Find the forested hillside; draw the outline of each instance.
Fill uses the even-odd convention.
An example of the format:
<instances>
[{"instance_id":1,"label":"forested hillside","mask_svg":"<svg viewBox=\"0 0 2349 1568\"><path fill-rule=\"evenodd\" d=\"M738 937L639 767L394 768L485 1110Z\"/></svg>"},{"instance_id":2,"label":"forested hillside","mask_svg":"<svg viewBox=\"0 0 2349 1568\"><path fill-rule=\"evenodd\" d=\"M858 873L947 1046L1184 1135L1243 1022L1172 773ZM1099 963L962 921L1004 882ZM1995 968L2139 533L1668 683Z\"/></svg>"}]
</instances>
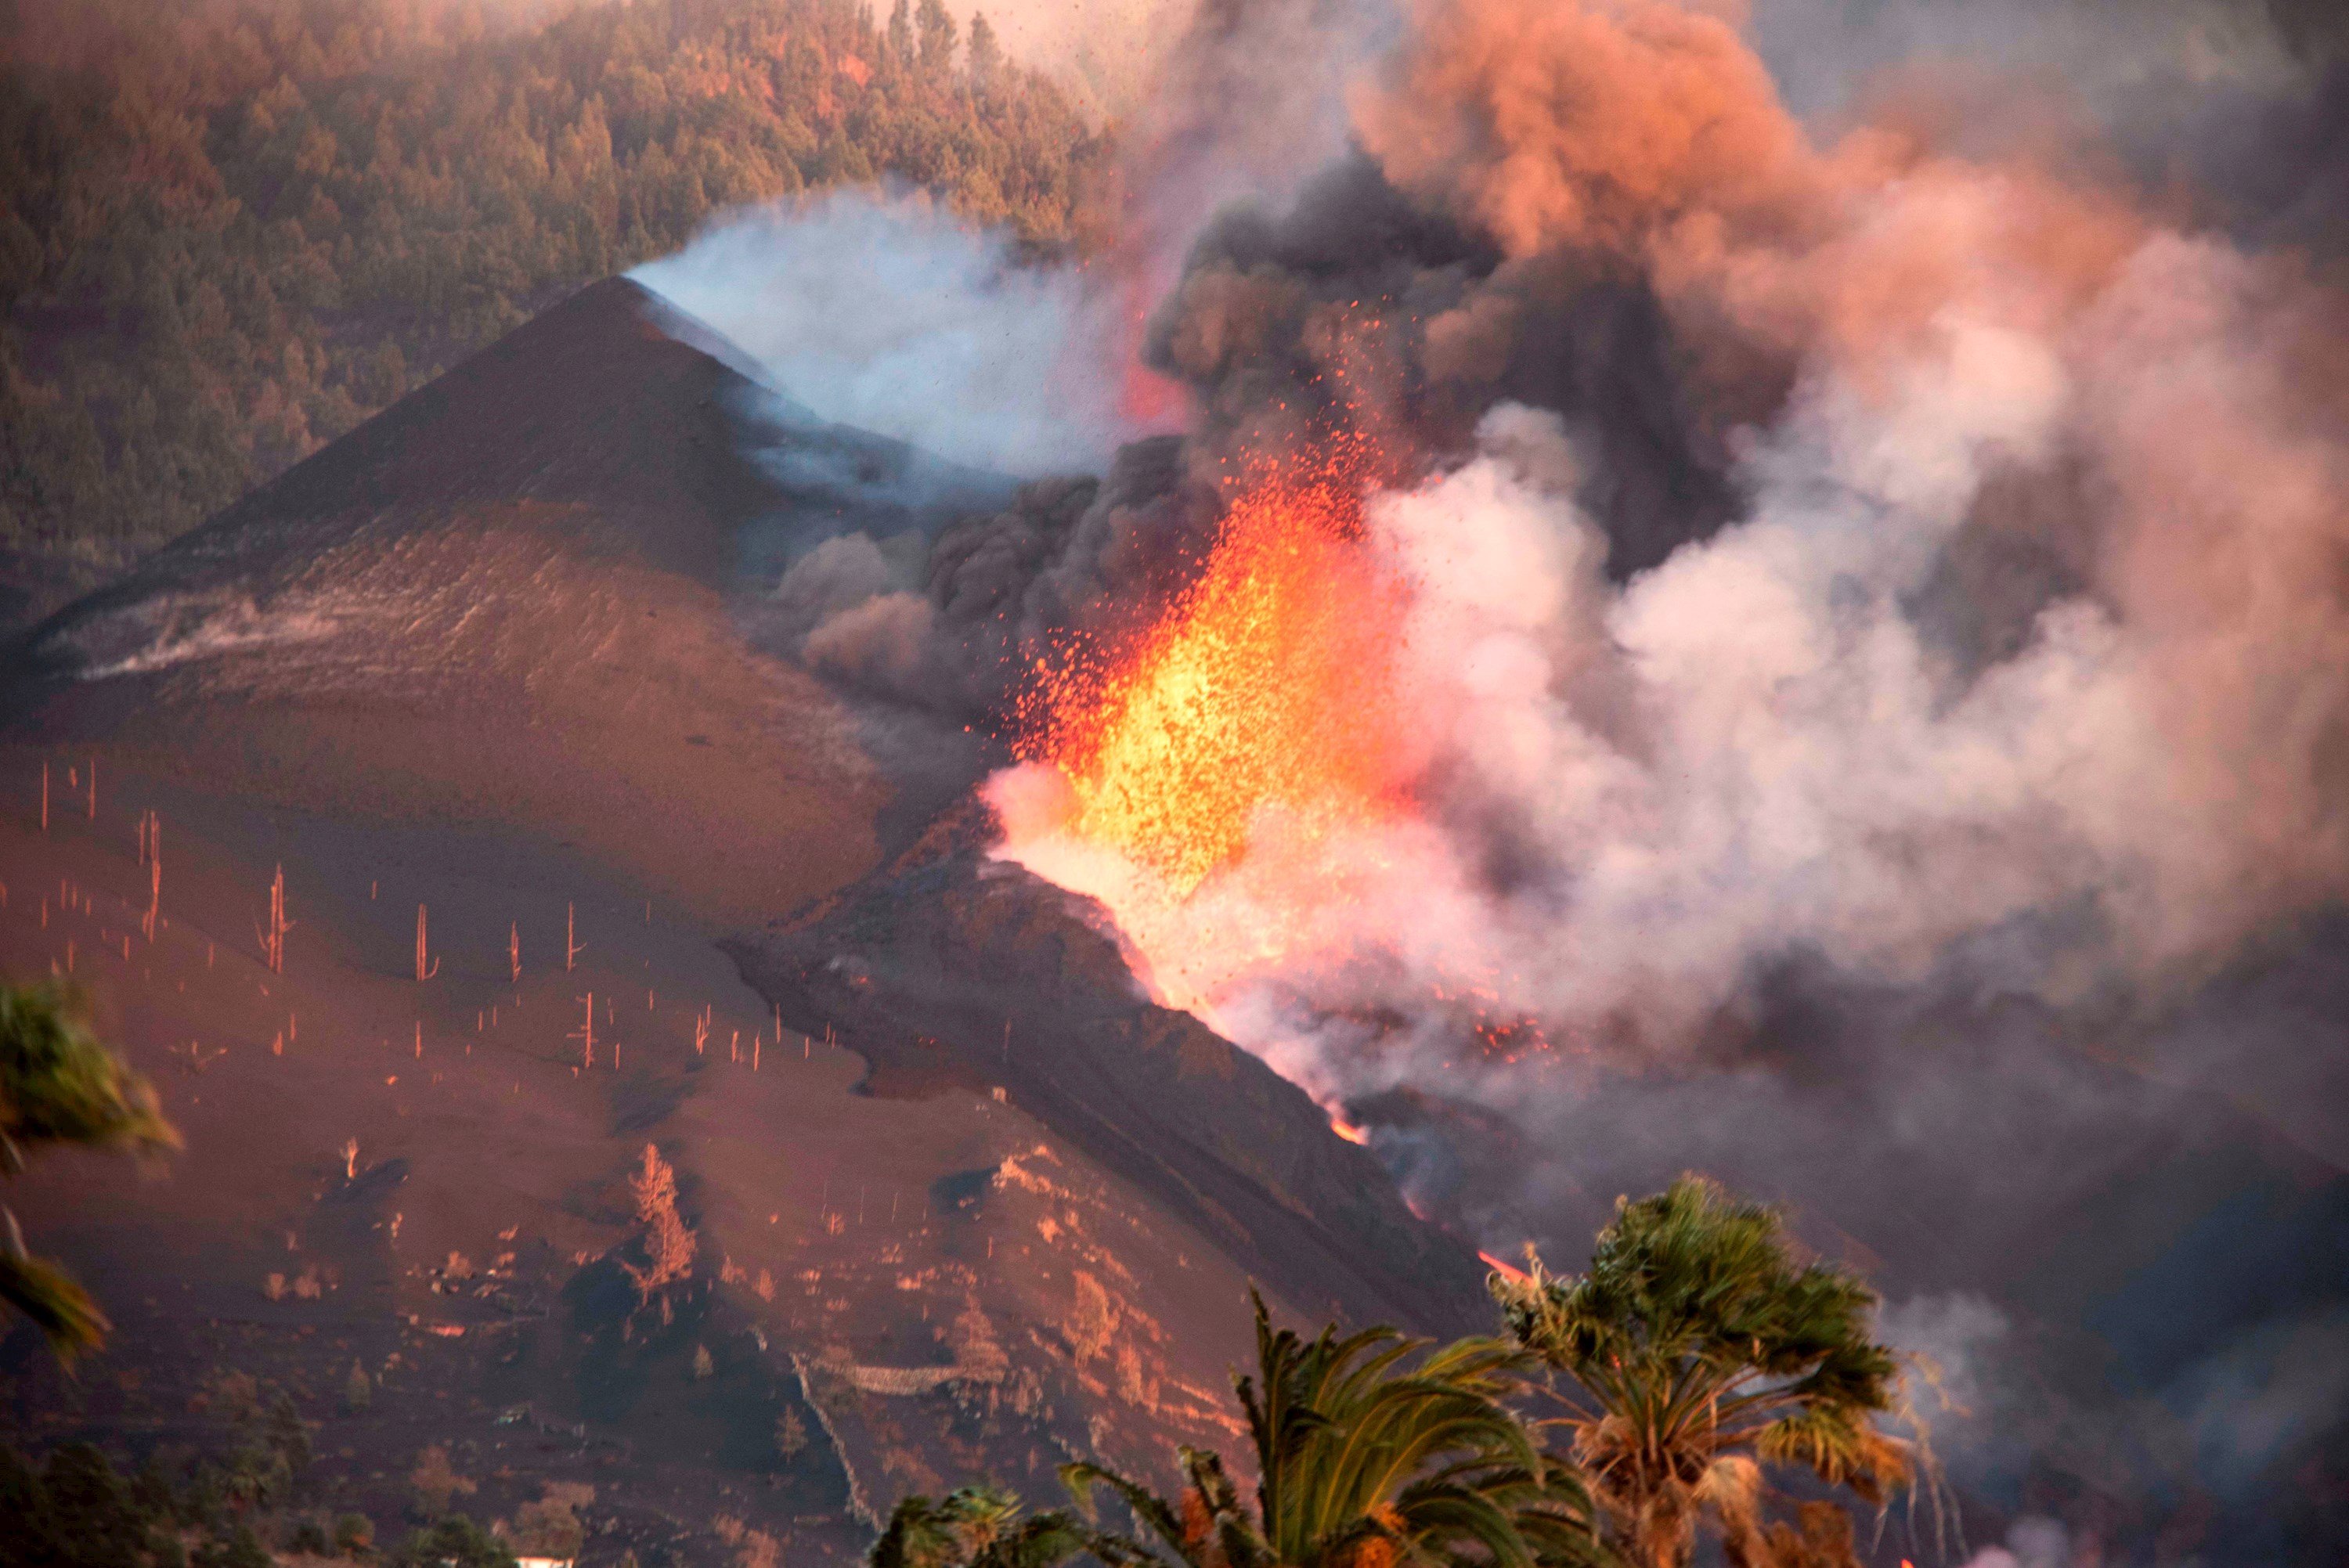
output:
<instances>
[{"instance_id":1,"label":"forested hillside","mask_svg":"<svg viewBox=\"0 0 2349 1568\"><path fill-rule=\"evenodd\" d=\"M931 189L977 218L1008 222L1038 245L1068 245L1107 148L1050 81L1006 64L982 15L965 41L937 0L900 0L885 22L851 0L590 0L539 23L443 0L0 0L0 551L16 561L73 559L86 574L180 532L576 285L678 246L714 209L802 190L894 177Z\"/></svg>"}]
</instances>

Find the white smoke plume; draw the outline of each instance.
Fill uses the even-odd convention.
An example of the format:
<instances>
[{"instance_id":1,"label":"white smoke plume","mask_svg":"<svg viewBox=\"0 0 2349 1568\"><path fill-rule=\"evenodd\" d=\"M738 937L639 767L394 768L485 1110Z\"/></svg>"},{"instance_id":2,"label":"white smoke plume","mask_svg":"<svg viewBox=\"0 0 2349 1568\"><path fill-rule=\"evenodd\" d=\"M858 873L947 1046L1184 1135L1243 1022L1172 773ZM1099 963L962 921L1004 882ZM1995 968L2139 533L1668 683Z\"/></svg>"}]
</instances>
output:
<instances>
[{"instance_id":1,"label":"white smoke plume","mask_svg":"<svg viewBox=\"0 0 2349 1568\"><path fill-rule=\"evenodd\" d=\"M2071 1568L2075 1560L2069 1532L2060 1522L2040 1516L2026 1516L2017 1520L2009 1529L2004 1545L1985 1548L1970 1559L1965 1568Z\"/></svg>"},{"instance_id":2,"label":"white smoke plume","mask_svg":"<svg viewBox=\"0 0 2349 1568\"><path fill-rule=\"evenodd\" d=\"M939 531L841 538L796 557L772 602L790 649L843 684L980 735L1011 727L1022 679L1069 636L1115 649L1195 579L1234 470L1349 418L1397 458L1356 539L1381 696L1306 727L1373 746L1410 784L1408 810L1259 809L1242 852L1190 892L1077 826L1066 778L1029 765L988 783L1009 858L1107 906L1160 997L1193 1008L1354 1120L1424 1210L1505 1253L1531 1233L1566 1266L1608 1199L1695 1165L1796 1207L1811 1240L1850 1244L1897 1298L1887 1330L1937 1355L1968 1417L1940 1431L1992 1491L2043 1452L2109 1480L2135 1463L2095 1451L2129 1423L2236 1445L2246 1465L2205 1467L2241 1501L2343 1418L2338 1379L2295 1377L2282 1353L2335 1346L2331 1288L2267 1237L2337 1234L2338 1214L2280 1199L2216 1246L2261 1272L2261 1297L2156 1334L2173 1299L2127 1285L2199 1205L2278 1173L2331 1191L2255 1126L2168 1096L2218 1080L2320 1152L2349 1146L2337 1108L2339 984L2300 1014L2219 971L2338 909L2349 882L2349 307L2329 262L2282 243L2337 232L2324 94L2306 92L2272 180L2222 219L2206 190L2150 195L2077 128L1940 119L1948 105L2025 101L1855 87L1859 71L1951 52L2004 67L2032 49L1970 45L1982 7L1762 0L1751 36L1717 8L1640 0L1424 0L1405 12L1270 0L1207 8L1137 125L1122 254L1100 274L1016 273L1009 252L931 213L850 198L734 224L645 280L751 350L780 386L823 413L1012 472L1093 467L1131 430L1117 389L1141 279L1157 296L1148 353L1195 397L1190 436L1126 448L1102 479L1043 486ZM2275 34L2209 30L2260 10L2176 0L2125 50L2096 54L2106 26L2075 5L2034 22L2051 59L2081 61L2088 119L2126 142L2175 81L2201 80L2226 111L2129 142L2137 170L2181 146L2238 169L2261 143L2190 146L2296 68ZM2177 1407L2160 1420L1990 1372L1993 1361L2070 1370L2086 1344ZM2096 1560L2109 1533L2086 1506L2015 1523L1982 1568ZM2005 1517L2054 1505L2005 1491Z\"/></svg>"},{"instance_id":3,"label":"white smoke plume","mask_svg":"<svg viewBox=\"0 0 2349 1568\"><path fill-rule=\"evenodd\" d=\"M1169 896L1148 870L1064 831L1052 796L1026 779L998 784L1012 858L1109 904L1169 998L1197 1006L1324 1093L1340 1096L1420 1079L1461 1088L1460 999L1490 1022L1534 1017L1563 1042L1623 1034L1666 1052L1695 1040L1770 964L1802 954L1868 981L1915 982L1958 956L1997 965L1996 982L2069 1003L2116 985L2174 995L2264 924L2335 899L2348 883L2349 621L2336 565L2349 531L2340 300L2295 263L2144 219L2122 201L2023 163L1968 161L1870 129L1815 148L1733 29L1667 4L1557 5L1466 0L1425 7L1392 75L1357 95L1356 130L1395 186L1484 230L1509 260L1480 296L1427 324L1428 343L1502 335L1594 253L1640 269L1720 379L1757 351L1794 367L1775 415L1733 438L1741 517L1623 583L1606 577L1607 535L1577 504L1589 460L1557 416L1503 403L1485 416L1470 461L1370 505L1367 545L1403 589L1393 703L1353 722L1383 727L1419 768L1424 810L1339 830L1261 814L1246 853L1190 895ZM1356 1018L1422 1019L1363 1056ZM2018 580L2021 598L1994 609L1968 572Z\"/></svg>"},{"instance_id":4,"label":"white smoke plume","mask_svg":"<svg viewBox=\"0 0 2349 1568\"><path fill-rule=\"evenodd\" d=\"M1807 1236L1854 1248L1907 1306L1887 1313L1898 1342L1929 1350L1972 1416L1940 1427L1993 1491L2040 1453L2107 1478L2140 1460L2097 1457L2139 1422L2235 1446L2246 1462L2206 1468L2240 1501L2268 1497L2271 1454L2301 1453L2347 1408L2338 1378L2295 1377L2284 1353L2335 1348L2323 1264L2268 1250L2276 1235L2332 1235L2342 1221L2280 1199L2225 1240L2262 1297L2157 1334L2174 1290L2131 1293L2167 1226L2269 1172L2316 1191L2337 1171L2347 965L2313 1002L2210 976L2263 943L2300 942L2349 889L2349 305L2320 252L2349 206L2323 158L2331 103L2255 3L2156 3L2127 48L2076 4L1976 48L1982 7L1762 0L1750 36L1714 7L1656 0L1426 0L1396 15L1288 0L1206 7L1136 117L1121 254L1083 274L1019 273L1009 252L923 211L858 198L752 216L645 280L754 352L785 390L823 413L970 463L1097 469L1134 422L1119 412L1138 288L1154 297L1152 365L1188 387L1198 425L1183 439L1126 447L1103 479L1039 486L936 533L851 535L797 555L772 600L783 645L839 682L944 721L956 734L1008 727L1027 674L1073 634L1116 647L1193 577L1251 446L1283 456L1332 418L1392 443L1398 477L1369 500L1354 550L1392 589L1359 612L1387 655L1380 700L1320 717L1408 777L1410 810L1291 810L1268 803L1244 851L1192 891L1085 835L1050 766L999 772L987 787L1007 838L999 852L1098 899L1163 999L1197 1010L1369 1133L1423 1210L1502 1251L1533 1233L1568 1267L1609 1195L1695 1166L1796 1206ZM1948 119L1949 105L2023 104L2031 95L1899 93L1866 71L2055 61L2126 158L2023 115ZM2234 210L2207 190L2147 194L2132 179L2181 149L2250 170L2261 139L2199 147L2204 127L2258 119L2240 97L2288 88L2300 119ZM2068 1369L2099 1347L2176 1408L2126 1419L1992 1363ZM2099 1558L2108 1533L2087 1506L2022 1519L1982 1567ZM2220 1082L2334 1164L2311 1174L2250 1118L2168 1092ZM2207 89L2195 112L2162 123L2171 83Z\"/></svg>"},{"instance_id":5,"label":"white smoke plume","mask_svg":"<svg viewBox=\"0 0 2349 1568\"><path fill-rule=\"evenodd\" d=\"M1847 114L1886 70L1962 72L1979 80L1996 77L2059 93L2069 109L2125 129L2150 108L2148 94L2167 94L2174 113L2178 93L2220 86L2269 91L2286 87L2297 70L2288 30L2278 26L2277 12L2290 9L2231 0L2138 0L2128 8L2127 26L2116 27L2114 9L2095 0L1761 0L1751 8L1754 44L1790 105L1806 114Z\"/></svg>"},{"instance_id":6,"label":"white smoke plume","mask_svg":"<svg viewBox=\"0 0 2349 1568\"><path fill-rule=\"evenodd\" d=\"M1136 112L1146 101L1196 9L1195 0L947 0L947 8L967 34L973 17L984 15L1009 59L1050 76L1096 120L1118 119Z\"/></svg>"},{"instance_id":7,"label":"white smoke plume","mask_svg":"<svg viewBox=\"0 0 2349 1568\"><path fill-rule=\"evenodd\" d=\"M1142 433L1124 413L1119 301L1076 266L1023 263L1007 235L976 229L916 193L852 191L728 214L681 252L638 268L633 276L753 358L776 387L826 419L904 440L952 461L1019 476L1102 468L1118 445Z\"/></svg>"}]
</instances>

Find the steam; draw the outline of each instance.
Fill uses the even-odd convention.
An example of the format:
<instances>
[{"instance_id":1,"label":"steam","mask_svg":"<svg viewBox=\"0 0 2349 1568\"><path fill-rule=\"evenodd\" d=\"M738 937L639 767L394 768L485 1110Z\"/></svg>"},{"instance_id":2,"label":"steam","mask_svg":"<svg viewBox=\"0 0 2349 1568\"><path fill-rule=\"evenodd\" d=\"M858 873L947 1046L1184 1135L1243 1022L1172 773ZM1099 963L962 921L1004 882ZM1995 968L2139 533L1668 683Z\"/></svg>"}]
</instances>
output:
<instances>
[{"instance_id":1,"label":"steam","mask_svg":"<svg viewBox=\"0 0 2349 1568\"><path fill-rule=\"evenodd\" d=\"M1076 829L1067 782L1050 767L1008 768L987 783L1009 858L1111 911L1144 979L1361 1123L1422 1209L1506 1252L1529 1233L1567 1261L1610 1196L1702 1166L1868 1239L1930 1237L1885 1263L1893 1338L1933 1355L1998 1430L1953 1416L1941 1435L2011 1481L2030 1453L2118 1448L2103 1389L2011 1389L1991 1368L2066 1357L2090 1300L2120 1323L2165 1306L2119 1299L2143 1258L2097 1246L2179 1130L2236 1150L2145 1202L2332 1180L2246 1119L2216 1132L2161 1085L2224 1080L2331 1160L2347 1144L2320 1090L2341 1078L2259 969L2325 933L2349 883L2349 308L2323 247L2340 233L2339 92L2254 5L2161 5L2123 51L2076 5L2035 23L2054 60L2079 59L2105 151L2084 130L1936 118L1980 98L1949 68L1912 93L1850 86L1858 68L1966 48L1978 6L1764 5L1749 39L1716 11L1646 0L1421 0L1405 13L1274 1L1206 10L1137 121L1123 252L1094 285L1064 272L1007 281L1005 253L921 215L850 201L705 240L708 287L647 275L824 414L1020 472L1087 466L929 536L834 540L792 563L772 602L797 653L840 682L986 734L1013 727L1039 660L1134 645L1198 576L1237 473L1348 439L1380 455L1356 550L1392 593L1359 608L1389 656L1380 701L1324 717L1409 763L1412 810L1257 812L1246 851L1190 893ZM2240 1245L2274 1299L2126 1349L2175 1433L2248 1456L2208 1471L2239 1498L2340 1418L2341 1389L2278 1370L2336 1344L2335 1288L2260 1251L2340 1216L2277 1203ZM1136 278L1151 284L1148 363L1190 394L1188 433L1128 444L1112 366ZM2092 1559L2106 1527L2074 1515L2018 1522L1983 1565ZM854 291L901 245L917 258L868 314ZM2192 101L2165 126L2146 107L2184 82ZM2339 983L2305 1009L2337 1035ZM2161 1082L2108 1065L2141 1047ZM2081 1459L2106 1475L2168 1460Z\"/></svg>"},{"instance_id":2,"label":"steam","mask_svg":"<svg viewBox=\"0 0 2349 1568\"><path fill-rule=\"evenodd\" d=\"M1769 0L1754 10L1754 44L1790 104L1805 114L1847 110L1878 70L1922 67L1999 76L2059 90L2067 103L2120 129L2137 121L2152 95L2168 96L2217 87L2269 93L2289 89L2297 75L2295 9L2313 22L2315 5L2242 4L2238 0L2141 0L2130 7L2127 27L2115 27L2112 11L2092 0L1880 0L1859 5L1838 0Z\"/></svg>"},{"instance_id":3,"label":"steam","mask_svg":"<svg viewBox=\"0 0 2349 1568\"><path fill-rule=\"evenodd\" d=\"M2239 1493L2251 1490L2269 1469L2325 1438L2349 1399L2349 1310L2335 1306L2270 1325L2193 1370L2182 1381L2196 1445L2218 1488Z\"/></svg>"},{"instance_id":4,"label":"steam","mask_svg":"<svg viewBox=\"0 0 2349 1568\"><path fill-rule=\"evenodd\" d=\"M1009 59L1053 77L1095 119L1125 118L1143 104L1196 7L1193 0L951 0L947 7L967 35L972 16L984 15Z\"/></svg>"},{"instance_id":5,"label":"steam","mask_svg":"<svg viewBox=\"0 0 2349 1568\"><path fill-rule=\"evenodd\" d=\"M2070 1533L2060 1522L2039 1516L2023 1516L2010 1526L2004 1545L1985 1548L1968 1562L1967 1568L2069 1568L2074 1560Z\"/></svg>"},{"instance_id":6,"label":"steam","mask_svg":"<svg viewBox=\"0 0 2349 1568\"><path fill-rule=\"evenodd\" d=\"M1491 241L1499 263L1427 321L1406 362L1487 381L1593 273L1636 268L1704 397L1764 416L1723 434L1723 473L1743 513L1621 583L1609 578L1609 523L1588 504L1606 453L1559 414L1501 400L1481 417L1464 460L1371 502L1367 543L1410 590L1394 711L1376 717L1425 754L1427 811L1334 838L1266 816L1247 855L1187 900L1157 896L1148 872L1066 839L1033 786L998 788L1012 856L1114 910L1163 987L1340 1096L1416 1079L1458 1085L1459 1009L1429 999L1476 995L1487 1022L1530 1017L1566 1040L1628 1030L1650 1050L1686 1047L1774 964L1806 954L1868 982L1917 983L1951 962L2064 1003L2117 986L2160 995L2207 973L2257 928L2338 897L2349 870L2342 798L2349 623L2330 563L2348 531L2340 356L2341 303L2292 263L2150 222L2116 198L2026 165L1964 160L1868 129L1820 149L1780 106L1761 64L1725 24L1671 6L1465 0L1426 7L1390 77L1356 96L1357 133L1392 188ZM1421 1020L1378 1040L1307 1021L1369 1014Z\"/></svg>"},{"instance_id":7,"label":"steam","mask_svg":"<svg viewBox=\"0 0 2349 1568\"><path fill-rule=\"evenodd\" d=\"M680 253L638 268L634 276L754 358L773 384L824 418L910 442L950 461L1020 475L1098 468L1140 430L1124 417L1115 300L1093 290L1077 268L1021 264L1006 235L973 229L916 195L849 191L730 214Z\"/></svg>"}]
</instances>

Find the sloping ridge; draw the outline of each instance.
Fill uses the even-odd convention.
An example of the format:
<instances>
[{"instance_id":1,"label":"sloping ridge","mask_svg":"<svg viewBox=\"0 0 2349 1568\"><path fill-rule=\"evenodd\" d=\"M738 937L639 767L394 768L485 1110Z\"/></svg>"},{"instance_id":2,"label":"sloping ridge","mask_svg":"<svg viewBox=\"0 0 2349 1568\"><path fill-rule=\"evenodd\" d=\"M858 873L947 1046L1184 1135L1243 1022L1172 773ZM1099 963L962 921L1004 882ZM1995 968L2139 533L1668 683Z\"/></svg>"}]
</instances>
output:
<instances>
[{"instance_id":1,"label":"sloping ridge","mask_svg":"<svg viewBox=\"0 0 2349 1568\"><path fill-rule=\"evenodd\" d=\"M664 328L665 306L635 282L614 278L586 288L476 355L145 561L119 582L53 615L31 635L36 661L51 670L88 675L191 635L235 598L252 617L318 559L364 541L382 545L495 509L533 509L554 542L574 552L625 560L719 587L730 571L734 531L773 501L773 487L737 449L730 410L755 390L747 377Z\"/></svg>"},{"instance_id":2,"label":"sloping ridge","mask_svg":"<svg viewBox=\"0 0 2349 1568\"><path fill-rule=\"evenodd\" d=\"M772 557L779 543L858 524L885 533L1001 503L1013 481L942 462L902 442L830 424L762 384L718 335L631 280L615 277L589 286L492 345L141 562L113 585L68 605L28 634L34 666L50 674L130 673L276 639L316 642L336 619L336 608L299 614L305 570L327 558L347 573L353 548L391 549L450 529L492 522L580 559L667 573L722 592L735 586L745 554ZM756 542L752 524L777 521L786 540Z\"/></svg>"},{"instance_id":3,"label":"sloping ridge","mask_svg":"<svg viewBox=\"0 0 2349 1568\"><path fill-rule=\"evenodd\" d=\"M1475 1253L1413 1217L1371 1155L1339 1140L1305 1094L1191 1017L1141 1003L1119 952L1053 889L987 862L983 811L953 811L922 845L878 876L874 814L889 791L836 700L810 676L746 648L727 602L740 531L801 498L745 453L740 401L764 393L645 289L615 279L556 306L40 628L31 645L37 697L10 727L20 738L88 739L246 799L305 807L329 818L418 816L563 839L698 912L713 930L750 930L845 886L843 901L737 953L750 975L802 1029L833 1029L867 1057L885 1092L1003 1085L1021 1108L1148 1191L1296 1304L1434 1332L1484 1326ZM885 467L905 451L837 430L812 437ZM859 954L889 975L878 993L842 983L841 954ZM991 1062L1009 1022L1017 1048L1004 1071Z\"/></svg>"},{"instance_id":4,"label":"sloping ridge","mask_svg":"<svg viewBox=\"0 0 2349 1568\"><path fill-rule=\"evenodd\" d=\"M974 801L940 817L924 839L892 864L753 939L727 944L745 976L795 1029L831 1037L867 1058L869 1092L916 1095L948 1086L1001 1094L1210 1237L1264 1284L1310 1311L1440 1335L1490 1331L1492 1308L1481 1287L1485 1267L1471 1247L1414 1216L1371 1152L1337 1137L1309 1095L1189 1015L1153 1005L1140 994L1101 912L1018 868L988 859L992 818Z\"/></svg>"},{"instance_id":5,"label":"sloping ridge","mask_svg":"<svg viewBox=\"0 0 2349 1568\"><path fill-rule=\"evenodd\" d=\"M246 798L318 812L513 829L571 841L725 923L764 917L863 872L874 854L872 815L886 794L841 707L812 676L756 655L738 633L729 593L743 530L793 500L763 473L743 439L742 415L773 396L692 342L690 325L635 283L610 279L556 305L34 631L0 699L14 738L116 748L156 773L207 776ZM788 865L740 854L746 834L804 843Z\"/></svg>"}]
</instances>

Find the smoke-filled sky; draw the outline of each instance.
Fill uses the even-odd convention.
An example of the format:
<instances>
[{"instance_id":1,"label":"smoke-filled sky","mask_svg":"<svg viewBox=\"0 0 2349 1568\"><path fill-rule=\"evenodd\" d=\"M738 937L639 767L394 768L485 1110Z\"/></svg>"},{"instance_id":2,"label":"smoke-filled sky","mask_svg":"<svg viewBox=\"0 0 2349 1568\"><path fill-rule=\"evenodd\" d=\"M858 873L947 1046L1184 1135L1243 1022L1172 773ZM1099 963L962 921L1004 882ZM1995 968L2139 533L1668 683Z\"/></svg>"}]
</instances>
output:
<instances>
[{"instance_id":1,"label":"smoke-filled sky","mask_svg":"<svg viewBox=\"0 0 2349 1568\"><path fill-rule=\"evenodd\" d=\"M947 9L966 29L972 16L984 14L1010 57L1055 76L1095 117L1114 118L1132 114L1145 101L1154 79L1196 9L1195 0L948 0Z\"/></svg>"},{"instance_id":2,"label":"smoke-filled sky","mask_svg":"<svg viewBox=\"0 0 2349 1568\"><path fill-rule=\"evenodd\" d=\"M2084 1496L2176 1499L2181 1473L2258 1515L2200 1546L2227 1562L2293 1555L2280 1479L2344 1431L2344 1387L2288 1371L2349 1341L2337 1281L2348 1130L2339 917L2349 861L2349 81L2337 9L2292 4L1993 5L1759 0L1751 16L1667 0L1408 0L1398 8L1267 0L1205 8L1131 119L1126 223L1114 254L1002 289L983 243L900 228L863 323L817 300L839 206L793 232L723 231L649 279L744 341L811 406L1020 472L1083 468L926 542L835 540L784 577L793 652L877 698L1017 738L1028 760L988 781L1011 859L1106 906L1160 995L1199 1011L1373 1133L1422 1202L1492 1245L1574 1236L1615 1191L1695 1164L1804 1205L1816 1237L1880 1258L1900 1333L1979 1371L1996 1418L1951 1439L2023 1516L2003 1551L2053 1565L2158 1532L2031 1492L2052 1465ZM1264 551L1234 536L1248 493L1337 467L1364 499L1279 590L1340 607L1261 642L1244 622ZM1196 803L1135 800L1206 746L1218 779L1257 779L1239 843L1200 879L1162 841ZM2179 1275L2165 1238L2232 1204L2211 1268L2264 1274L2257 1296ZM1109 449L1168 422L1133 399L1134 353L1181 392L1180 435ZM1040 661L1086 723L1036 736ZM2079 1334L2109 1366L2076 1387L2013 1368L2081 1365ZM1189 704L1246 703L1245 723L1200 723Z\"/></svg>"},{"instance_id":3,"label":"smoke-filled sky","mask_svg":"<svg viewBox=\"0 0 2349 1568\"><path fill-rule=\"evenodd\" d=\"M1702 1037L1764 967L1796 953L1874 981L1913 983L1958 962L1996 985L2067 1004L2119 985L2158 1000L2190 987L2256 931L2330 903L2349 869L2340 818L2344 618L2334 562L2344 534L2343 298L2304 251L2265 251L2172 216L2095 164L1941 150L1925 127L1883 119L1817 134L1785 109L1764 60L1727 22L1672 5L1423 4L1393 54L1350 84L1353 153L1285 213L1211 227L1154 325L1159 360L1197 389L1206 450L1294 447L1332 420L1367 430L1416 475L1371 500L1363 546L1395 583L1392 664L1374 725L1420 810L1265 817L1248 852L1199 890L1153 890L1153 872L1034 817L1035 791L1010 791L1018 857L1110 903L1170 991L1252 1034L1270 995L1301 995L1308 1014L1414 1011L1413 997L1482 995L1489 1013L1672 1053ZM1311 1049L1335 1093L1421 1049L1456 1055L1450 1008L1361 1065Z\"/></svg>"}]
</instances>

